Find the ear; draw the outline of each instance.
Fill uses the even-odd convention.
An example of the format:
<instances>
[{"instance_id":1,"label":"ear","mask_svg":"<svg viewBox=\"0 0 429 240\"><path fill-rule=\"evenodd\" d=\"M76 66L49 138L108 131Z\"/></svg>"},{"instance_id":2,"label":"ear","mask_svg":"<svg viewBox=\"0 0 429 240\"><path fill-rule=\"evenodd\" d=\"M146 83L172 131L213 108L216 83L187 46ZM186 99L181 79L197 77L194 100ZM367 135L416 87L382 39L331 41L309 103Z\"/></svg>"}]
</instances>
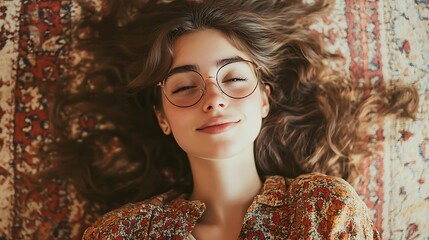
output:
<instances>
[{"instance_id":1,"label":"ear","mask_svg":"<svg viewBox=\"0 0 429 240\"><path fill-rule=\"evenodd\" d=\"M172 134L171 133L171 129L167 119L162 111L156 109L154 105L153 108L153 110L157 118L158 122L159 125L161 129L164 133L166 135Z\"/></svg>"},{"instance_id":2,"label":"ear","mask_svg":"<svg viewBox=\"0 0 429 240\"><path fill-rule=\"evenodd\" d=\"M262 118L264 118L268 115L270 107L269 104L269 98L271 91L270 86L266 84L262 92Z\"/></svg>"}]
</instances>

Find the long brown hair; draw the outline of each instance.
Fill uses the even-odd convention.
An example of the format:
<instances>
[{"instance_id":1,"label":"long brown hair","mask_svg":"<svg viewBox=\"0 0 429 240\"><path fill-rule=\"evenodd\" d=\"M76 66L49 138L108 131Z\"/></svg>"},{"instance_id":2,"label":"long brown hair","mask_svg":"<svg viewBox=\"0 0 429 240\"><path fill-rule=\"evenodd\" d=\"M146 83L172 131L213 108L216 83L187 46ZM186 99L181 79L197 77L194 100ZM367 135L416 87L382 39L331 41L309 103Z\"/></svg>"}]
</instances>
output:
<instances>
[{"instance_id":1,"label":"long brown hair","mask_svg":"<svg viewBox=\"0 0 429 240\"><path fill-rule=\"evenodd\" d=\"M271 87L269 115L264 119L261 131L255 143L256 164L261 175L280 175L288 177L295 177L300 174L315 171L351 180L355 176L356 168L351 156L365 152L359 143L363 125L375 119L372 113L377 113L381 116L392 113L405 117L411 117L417 106L417 94L411 87L399 87L385 91L376 96L367 96L352 88L351 81L342 74L331 69L328 63L338 57L326 51L320 37L308 28L320 17L328 13L333 4L330 0L318 0L311 4L306 4L301 1L260 0L224 1L188 1L183 0L164 3L153 1L110 1L110 7L100 19L86 18L76 29L77 49L86 51L91 57L76 65L73 71L78 72L86 71L83 79L72 78L66 81L70 85L59 89L52 110L52 125L57 139L45 147L41 154L51 165L44 178L61 177L70 180L83 195L94 201L106 204L108 209L130 201L141 200L172 188L180 188L184 191L191 191L192 179L186 155L171 136L164 136L158 126L153 111L153 106L160 107L160 94L155 85L165 77L171 65L173 56L172 45L176 39L186 33L208 28L222 31L236 48L246 53L262 68L261 80Z\"/></svg>"}]
</instances>

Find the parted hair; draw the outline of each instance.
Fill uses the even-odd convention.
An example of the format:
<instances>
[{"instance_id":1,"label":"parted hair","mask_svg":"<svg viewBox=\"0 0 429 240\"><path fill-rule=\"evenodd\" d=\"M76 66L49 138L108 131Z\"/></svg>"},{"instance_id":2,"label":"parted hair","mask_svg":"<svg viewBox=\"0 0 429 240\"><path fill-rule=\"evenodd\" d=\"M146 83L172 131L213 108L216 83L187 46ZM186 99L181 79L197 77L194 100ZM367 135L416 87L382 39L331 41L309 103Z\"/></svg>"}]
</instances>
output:
<instances>
[{"instance_id":1,"label":"parted hair","mask_svg":"<svg viewBox=\"0 0 429 240\"><path fill-rule=\"evenodd\" d=\"M315 172L338 176L352 181L357 172L357 164L353 159L353 155L366 154L365 144L360 144L367 125L388 114L404 117L412 117L418 103L416 90L411 87L400 87L382 88L370 95L361 89L355 88L352 79L342 72L333 70L330 64L342 57L328 52L319 34L308 27L327 14L335 2L328 0L316 0L311 3L304 3L298 0L224 0L190 1L182 0L162 2L146 0L132 1L110 0L100 19L86 17L76 26L75 47L91 56L73 68L83 75L72 91L65 86L79 80L70 76L58 89L52 107L51 121L55 139L41 150L41 157L50 164L43 178L61 177L70 180L83 195L93 201L104 204L108 210L126 202L142 200L172 188L192 191L192 175L186 155L171 136L165 136L159 127L153 110L162 108L160 90L155 85L166 77L174 56L173 45L176 39L187 33L205 29L214 29L222 32L235 47L246 54L261 67L260 80L270 87L270 113L263 120L261 131L255 142L255 158L259 175L280 175L292 178L304 173ZM90 67L81 67L89 63Z\"/></svg>"}]
</instances>

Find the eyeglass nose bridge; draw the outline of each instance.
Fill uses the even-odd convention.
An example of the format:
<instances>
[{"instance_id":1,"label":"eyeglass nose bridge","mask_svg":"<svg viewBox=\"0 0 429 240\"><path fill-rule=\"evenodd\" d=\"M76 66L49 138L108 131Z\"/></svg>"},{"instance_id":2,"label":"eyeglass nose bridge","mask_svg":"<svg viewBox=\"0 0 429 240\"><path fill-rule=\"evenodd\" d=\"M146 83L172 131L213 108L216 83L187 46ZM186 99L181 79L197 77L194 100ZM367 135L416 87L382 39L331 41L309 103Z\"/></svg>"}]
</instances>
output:
<instances>
[{"instance_id":1,"label":"eyeglass nose bridge","mask_svg":"<svg viewBox=\"0 0 429 240\"><path fill-rule=\"evenodd\" d=\"M215 79L216 81L217 82L213 83L220 92L221 94L226 95L222 89L221 88L218 82L217 81L217 76L207 76L206 79ZM201 96L199 100L200 101L204 96L207 92L208 91L207 89L207 85L205 81L204 77L202 77L203 82L203 86L201 90Z\"/></svg>"}]
</instances>

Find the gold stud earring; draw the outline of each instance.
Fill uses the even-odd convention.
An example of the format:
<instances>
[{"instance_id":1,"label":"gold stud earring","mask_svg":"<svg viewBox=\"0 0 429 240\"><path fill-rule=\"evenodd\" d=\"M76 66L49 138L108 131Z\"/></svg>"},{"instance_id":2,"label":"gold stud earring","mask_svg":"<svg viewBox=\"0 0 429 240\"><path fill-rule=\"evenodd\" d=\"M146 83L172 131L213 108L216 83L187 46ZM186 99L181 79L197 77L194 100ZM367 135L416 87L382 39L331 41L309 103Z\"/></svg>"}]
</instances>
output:
<instances>
[{"instance_id":1,"label":"gold stud earring","mask_svg":"<svg viewBox=\"0 0 429 240\"><path fill-rule=\"evenodd\" d=\"M164 132L167 136L169 133L169 126L167 125L164 129Z\"/></svg>"},{"instance_id":2,"label":"gold stud earring","mask_svg":"<svg viewBox=\"0 0 429 240\"><path fill-rule=\"evenodd\" d=\"M263 117L266 117L267 116L269 112L269 108L268 107L264 107L263 110Z\"/></svg>"}]
</instances>

